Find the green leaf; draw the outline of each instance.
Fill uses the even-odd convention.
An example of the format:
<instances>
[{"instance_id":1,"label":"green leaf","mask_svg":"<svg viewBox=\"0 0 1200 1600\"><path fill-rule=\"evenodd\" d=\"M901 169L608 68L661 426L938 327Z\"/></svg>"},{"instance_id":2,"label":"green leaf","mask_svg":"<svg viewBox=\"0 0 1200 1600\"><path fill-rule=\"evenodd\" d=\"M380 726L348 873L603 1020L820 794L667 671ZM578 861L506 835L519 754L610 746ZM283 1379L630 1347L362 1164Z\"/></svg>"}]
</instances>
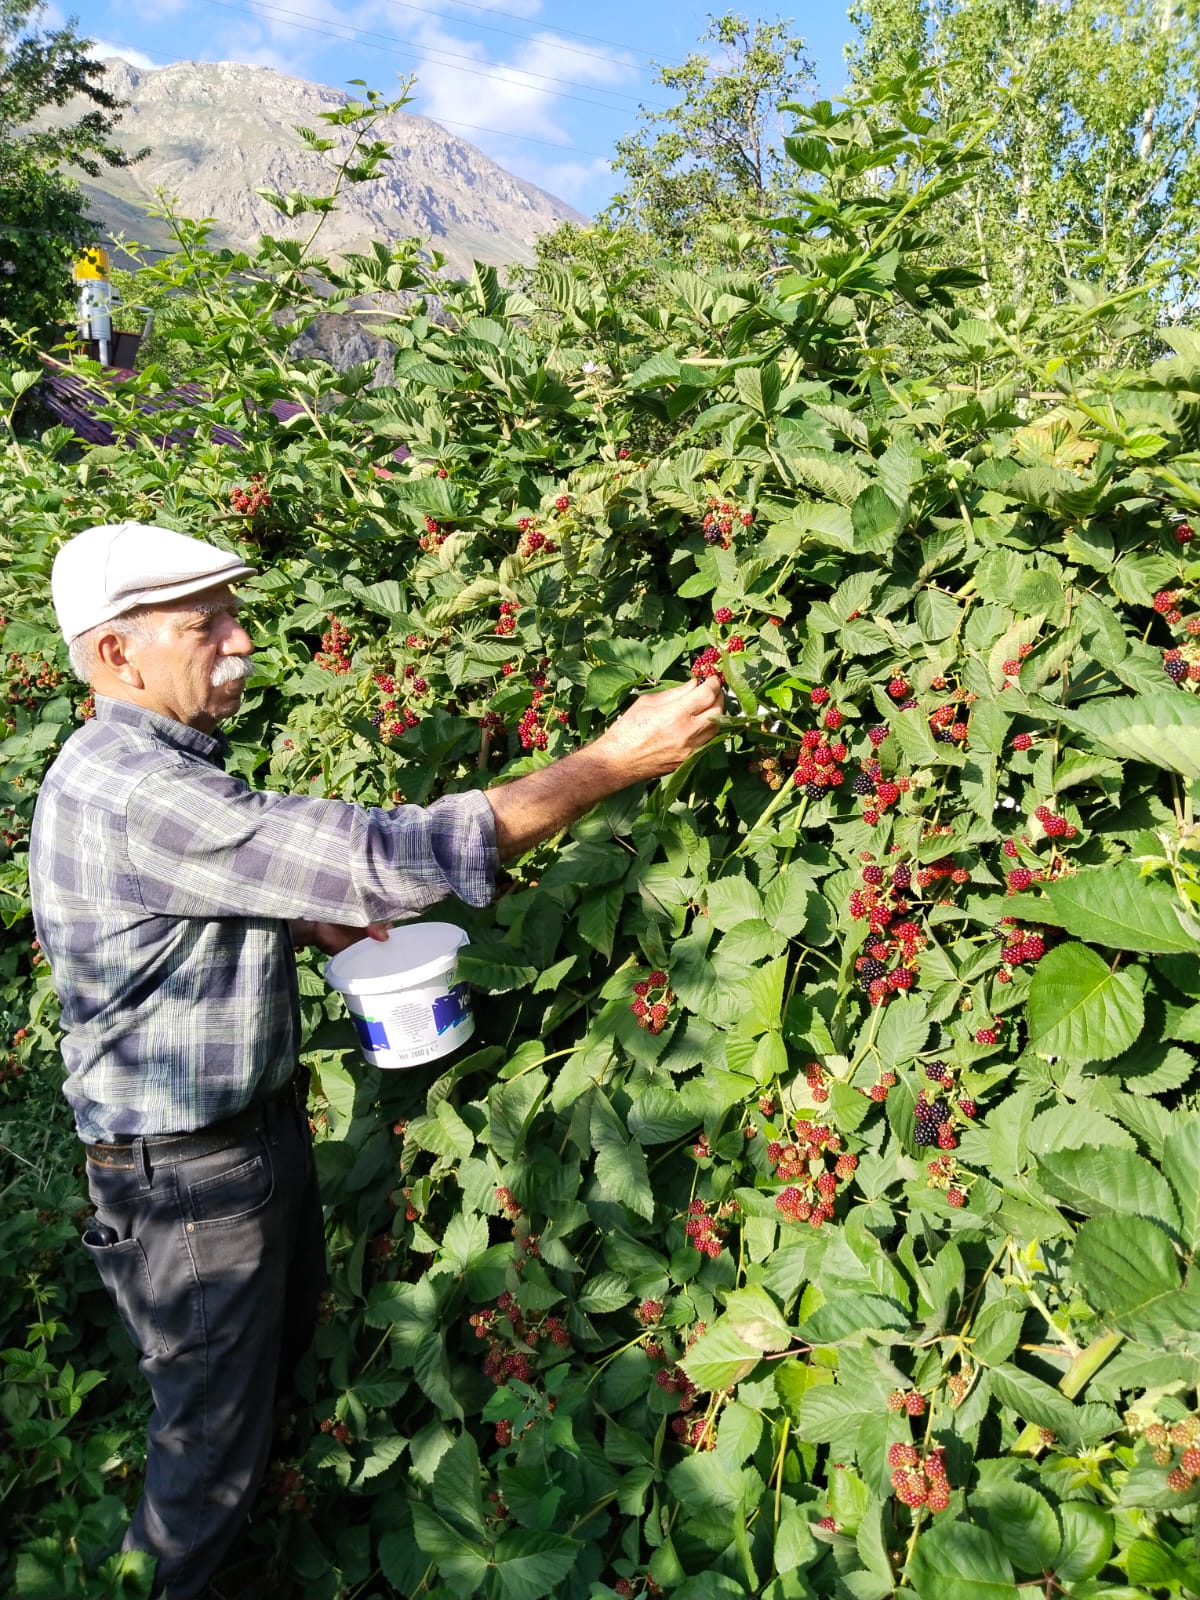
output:
<instances>
[{"instance_id":1,"label":"green leaf","mask_svg":"<svg viewBox=\"0 0 1200 1600\"><path fill-rule=\"evenodd\" d=\"M1125 969L1112 972L1101 957L1083 945L1071 943L1054 948L1039 962L1030 990L1028 1005L1029 1044L1039 1055L1061 1057L1075 1066L1113 1058L1131 1046L1141 1031L1144 1013L1142 992L1135 977Z\"/></svg>"},{"instance_id":2,"label":"green leaf","mask_svg":"<svg viewBox=\"0 0 1200 1600\"><path fill-rule=\"evenodd\" d=\"M572 1571L581 1545L559 1534L529 1529L514 1529L501 1537L496 1544L494 1554L497 1593L500 1600L539 1600L557 1590Z\"/></svg>"},{"instance_id":3,"label":"green leaf","mask_svg":"<svg viewBox=\"0 0 1200 1600\"><path fill-rule=\"evenodd\" d=\"M1037 1490L1019 1481L998 1479L983 1483L971 1496L972 1506L984 1510L983 1523L1017 1570L1024 1573L1040 1573L1050 1567L1060 1547L1061 1540L1059 1524L1049 1502Z\"/></svg>"},{"instance_id":4,"label":"green leaf","mask_svg":"<svg viewBox=\"0 0 1200 1600\"><path fill-rule=\"evenodd\" d=\"M597 1182L605 1193L648 1220L653 1217L655 1203L643 1150L627 1137L608 1099L598 1089L594 1095L590 1126L591 1139L595 1150L595 1170Z\"/></svg>"},{"instance_id":5,"label":"green leaf","mask_svg":"<svg viewBox=\"0 0 1200 1600\"><path fill-rule=\"evenodd\" d=\"M803 1320L797 1330L797 1337L814 1344L836 1344L867 1331L905 1331L909 1326L909 1315L892 1301L882 1296L862 1293L840 1293Z\"/></svg>"},{"instance_id":6,"label":"green leaf","mask_svg":"<svg viewBox=\"0 0 1200 1600\"><path fill-rule=\"evenodd\" d=\"M953 1522L935 1524L918 1539L910 1568L911 1583L922 1600L1007 1600L1021 1600L1013 1579L1013 1569L1007 1556L987 1530L969 1523Z\"/></svg>"},{"instance_id":7,"label":"green leaf","mask_svg":"<svg viewBox=\"0 0 1200 1600\"><path fill-rule=\"evenodd\" d=\"M905 995L893 1000L886 1008L877 1028L874 1043L884 1067L891 1068L907 1064L924 1049L930 1028L924 1001L910 995Z\"/></svg>"},{"instance_id":8,"label":"green leaf","mask_svg":"<svg viewBox=\"0 0 1200 1600\"><path fill-rule=\"evenodd\" d=\"M614 884L584 896L578 909L577 922L582 937L605 957L610 957L624 899L623 885Z\"/></svg>"},{"instance_id":9,"label":"green leaf","mask_svg":"<svg viewBox=\"0 0 1200 1600\"><path fill-rule=\"evenodd\" d=\"M700 1390L726 1390L744 1379L761 1360L762 1352L747 1341L728 1318L722 1317L692 1344L680 1361L681 1366Z\"/></svg>"},{"instance_id":10,"label":"green leaf","mask_svg":"<svg viewBox=\"0 0 1200 1600\"><path fill-rule=\"evenodd\" d=\"M1061 1543L1052 1563L1056 1576L1063 1582L1087 1579L1096 1575L1108 1561L1114 1538L1114 1525L1112 1516L1100 1507L1087 1502L1073 1500L1060 1503L1059 1515L1062 1531Z\"/></svg>"},{"instance_id":11,"label":"green leaf","mask_svg":"<svg viewBox=\"0 0 1200 1600\"><path fill-rule=\"evenodd\" d=\"M439 1577L458 1600L466 1600L478 1590L488 1573L490 1564L487 1551L477 1538L468 1536L439 1516L427 1505L419 1502L412 1504L413 1530L418 1545L424 1554L436 1563Z\"/></svg>"},{"instance_id":12,"label":"green leaf","mask_svg":"<svg viewBox=\"0 0 1200 1600\"><path fill-rule=\"evenodd\" d=\"M1111 1216L1090 1219L1080 1227L1071 1263L1078 1285L1087 1300L1107 1321L1136 1338L1141 1337L1157 1343L1178 1329L1184 1298L1180 1293L1180 1273L1176 1254L1166 1234L1151 1222L1136 1218Z\"/></svg>"},{"instance_id":13,"label":"green leaf","mask_svg":"<svg viewBox=\"0 0 1200 1600\"><path fill-rule=\"evenodd\" d=\"M1196 941L1186 933L1175 912L1180 903L1172 887L1160 879L1143 877L1135 864L1124 862L1112 867L1096 867L1048 884L1044 891L1045 913L1040 905L1031 913L1066 929L1077 938L1116 949L1167 954L1181 952L1200 954Z\"/></svg>"},{"instance_id":14,"label":"green leaf","mask_svg":"<svg viewBox=\"0 0 1200 1600\"><path fill-rule=\"evenodd\" d=\"M1200 1117L1177 1115L1177 1122L1163 1143L1162 1169L1174 1192L1181 1215L1181 1237L1184 1249L1191 1254L1200 1248Z\"/></svg>"},{"instance_id":15,"label":"green leaf","mask_svg":"<svg viewBox=\"0 0 1200 1600\"><path fill-rule=\"evenodd\" d=\"M1191 695L1167 691L1094 701L1078 709L1055 708L1061 721L1084 734L1095 744L1125 760L1140 760L1191 778L1200 777L1200 701Z\"/></svg>"},{"instance_id":16,"label":"green leaf","mask_svg":"<svg viewBox=\"0 0 1200 1600\"><path fill-rule=\"evenodd\" d=\"M1044 1187L1059 1200L1086 1216L1121 1215L1148 1217L1175 1232L1179 1232L1179 1217L1168 1182L1149 1162L1135 1152L1124 1149L1086 1147L1051 1151L1038 1159L1039 1175Z\"/></svg>"}]
</instances>

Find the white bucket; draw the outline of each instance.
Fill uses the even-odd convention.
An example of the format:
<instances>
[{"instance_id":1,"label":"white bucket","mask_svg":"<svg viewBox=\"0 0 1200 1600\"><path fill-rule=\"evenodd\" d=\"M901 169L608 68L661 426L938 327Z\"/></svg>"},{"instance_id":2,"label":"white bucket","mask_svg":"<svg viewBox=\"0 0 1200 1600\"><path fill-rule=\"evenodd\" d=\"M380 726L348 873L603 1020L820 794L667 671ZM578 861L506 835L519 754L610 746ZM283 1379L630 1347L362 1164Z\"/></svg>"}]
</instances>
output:
<instances>
[{"instance_id":1,"label":"white bucket","mask_svg":"<svg viewBox=\"0 0 1200 1600\"><path fill-rule=\"evenodd\" d=\"M410 924L390 929L387 940L362 939L328 960L323 971L326 981L343 995L366 1061L381 1069L412 1068L449 1054L474 1034L474 1022L469 984L455 982L459 949L469 941L466 932L453 925L433 922Z\"/></svg>"}]
</instances>

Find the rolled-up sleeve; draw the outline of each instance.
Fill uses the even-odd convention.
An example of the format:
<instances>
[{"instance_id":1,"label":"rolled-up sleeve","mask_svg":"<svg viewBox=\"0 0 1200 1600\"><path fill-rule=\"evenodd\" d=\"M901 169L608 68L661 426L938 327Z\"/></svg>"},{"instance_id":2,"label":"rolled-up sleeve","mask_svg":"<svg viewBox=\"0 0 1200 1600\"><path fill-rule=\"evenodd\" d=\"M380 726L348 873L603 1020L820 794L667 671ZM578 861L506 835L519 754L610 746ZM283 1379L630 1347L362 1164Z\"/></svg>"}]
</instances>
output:
<instances>
[{"instance_id":1,"label":"rolled-up sleeve","mask_svg":"<svg viewBox=\"0 0 1200 1600\"><path fill-rule=\"evenodd\" d=\"M498 863L494 813L481 791L445 796L426 807L366 808L333 800L252 790L240 778L188 761L150 773L134 788L127 805L127 842L135 896L148 913L198 917L242 916L316 919L355 925L413 914L452 894L475 907L485 905L492 896Z\"/></svg>"}]
</instances>

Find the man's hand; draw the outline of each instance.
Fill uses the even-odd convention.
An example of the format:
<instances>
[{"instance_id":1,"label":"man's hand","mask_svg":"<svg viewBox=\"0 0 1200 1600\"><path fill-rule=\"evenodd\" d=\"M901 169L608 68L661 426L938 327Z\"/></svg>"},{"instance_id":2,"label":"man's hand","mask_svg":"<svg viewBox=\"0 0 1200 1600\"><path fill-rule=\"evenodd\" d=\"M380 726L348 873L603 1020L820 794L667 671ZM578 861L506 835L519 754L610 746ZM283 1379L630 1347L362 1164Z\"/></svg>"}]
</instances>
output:
<instances>
[{"instance_id":1,"label":"man's hand","mask_svg":"<svg viewBox=\"0 0 1200 1600\"><path fill-rule=\"evenodd\" d=\"M568 826L598 802L634 783L670 773L710 742L719 730L724 695L719 683L711 679L643 695L594 742L536 772L485 791L495 816L498 850L503 860L520 854Z\"/></svg>"},{"instance_id":2,"label":"man's hand","mask_svg":"<svg viewBox=\"0 0 1200 1600\"><path fill-rule=\"evenodd\" d=\"M367 937L380 941L386 940L388 936L387 924L372 923L364 927L353 927L330 922L293 919L290 924L294 948L298 951L310 945L315 945L326 954L332 956Z\"/></svg>"},{"instance_id":3,"label":"man's hand","mask_svg":"<svg viewBox=\"0 0 1200 1600\"><path fill-rule=\"evenodd\" d=\"M723 712L723 690L716 677L641 695L594 743L592 748L618 764L625 784L666 775L710 742L717 732Z\"/></svg>"}]
</instances>

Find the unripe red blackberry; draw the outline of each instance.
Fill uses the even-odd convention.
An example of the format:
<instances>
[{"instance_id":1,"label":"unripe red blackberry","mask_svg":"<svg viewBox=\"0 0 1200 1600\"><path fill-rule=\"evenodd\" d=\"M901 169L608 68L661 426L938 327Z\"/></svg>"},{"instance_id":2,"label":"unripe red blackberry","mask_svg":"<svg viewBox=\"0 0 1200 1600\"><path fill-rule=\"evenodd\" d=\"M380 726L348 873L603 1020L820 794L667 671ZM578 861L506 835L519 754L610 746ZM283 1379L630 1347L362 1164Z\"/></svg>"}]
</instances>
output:
<instances>
[{"instance_id":1,"label":"unripe red blackberry","mask_svg":"<svg viewBox=\"0 0 1200 1600\"><path fill-rule=\"evenodd\" d=\"M1042 936L1037 934L1029 934L1023 940L1021 946L1021 960L1035 962L1041 958L1045 950L1045 942Z\"/></svg>"},{"instance_id":2,"label":"unripe red blackberry","mask_svg":"<svg viewBox=\"0 0 1200 1600\"><path fill-rule=\"evenodd\" d=\"M909 684L903 676L898 675L889 682L887 689L888 694L893 698L898 700L902 699L908 694Z\"/></svg>"},{"instance_id":3,"label":"unripe red blackberry","mask_svg":"<svg viewBox=\"0 0 1200 1600\"><path fill-rule=\"evenodd\" d=\"M904 1397L904 1408L909 1416L914 1418L923 1416L926 1409L926 1401L924 1395L914 1390L908 1392Z\"/></svg>"},{"instance_id":4,"label":"unripe red blackberry","mask_svg":"<svg viewBox=\"0 0 1200 1600\"><path fill-rule=\"evenodd\" d=\"M951 1186L946 1193L947 1202L951 1207L960 1208L965 1204L966 1196L965 1192L960 1188L956 1186Z\"/></svg>"},{"instance_id":5,"label":"unripe red blackberry","mask_svg":"<svg viewBox=\"0 0 1200 1600\"><path fill-rule=\"evenodd\" d=\"M1180 1464L1184 1470L1194 1475L1200 1475L1200 1448L1191 1446L1182 1452Z\"/></svg>"},{"instance_id":6,"label":"unripe red blackberry","mask_svg":"<svg viewBox=\"0 0 1200 1600\"><path fill-rule=\"evenodd\" d=\"M1166 1486L1176 1492L1185 1492L1191 1488L1194 1475L1178 1467L1166 1474Z\"/></svg>"},{"instance_id":7,"label":"unripe red blackberry","mask_svg":"<svg viewBox=\"0 0 1200 1600\"><path fill-rule=\"evenodd\" d=\"M1033 881L1032 871L1024 866L1020 866L1009 872L1006 877L1007 884L1010 892L1020 892L1028 888Z\"/></svg>"},{"instance_id":8,"label":"unripe red blackberry","mask_svg":"<svg viewBox=\"0 0 1200 1600\"><path fill-rule=\"evenodd\" d=\"M889 1467L911 1468L916 1467L919 1461L919 1453L913 1444L905 1442L896 1442L889 1446L886 1459Z\"/></svg>"},{"instance_id":9,"label":"unripe red blackberry","mask_svg":"<svg viewBox=\"0 0 1200 1600\"><path fill-rule=\"evenodd\" d=\"M1017 751L1021 751L1028 750L1033 745L1033 738L1031 734L1027 733L1017 733L1012 740L1012 748Z\"/></svg>"},{"instance_id":10,"label":"unripe red blackberry","mask_svg":"<svg viewBox=\"0 0 1200 1600\"><path fill-rule=\"evenodd\" d=\"M900 789L892 782L883 782L876 785L876 796L879 805L885 808L895 804L900 796Z\"/></svg>"},{"instance_id":11,"label":"unripe red blackberry","mask_svg":"<svg viewBox=\"0 0 1200 1600\"><path fill-rule=\"evenodd\" d=\"M997 1030L993 1028L983 1028L976 1031L975 1037L977 1044L992 1046L998 1042L999 1035Z\"/></svg>"},{"instance_id":12,"label":"unripe red blackberry","mask_svg":"<svg viewBox=\"0 0 1200 1600\"><path fill-rule=\"evenodd\" d=\"M1020 662L1016 659L1007 659L1002 664L1002 671L1006 677L1015 677L1019 676L1020 670Z\"/></svg>"},{"instance_id":13,"label":"unripe red blackberry","mask_svg":"<svg viewBox=\"0 0 1200 1600\"><path fill-rule=\"evenodd\" d=\"M1192 527L1187 522L1182 522L1176 525L1174 532L1174 536L1176 541L1180 546L1184 546L1190 543L1194 536Z\"/></svg>"},{"instance_id":14,"label":"unripe red blackberry","mask_svg":"<svg viewBox=\"0 0 1200 1600\"><path fill-rule=\"evenodd\" d=\"M719 623L726 624L732 621L733 613L730 607L726 606L718 606L714 613L714 619Z\"/></svg>"},{"instance_id":15,"label":"unripe red blackberry","mask_svg":"<svg viewBox=\"0 0 1200 1600\"><path fill-rule=\"evenodd\" d=\"M830 698L830 693L829 689L823 686L818 686L813 688L810 694L810 698L811 704L815 707L819 707L827 703Z\"/></svg>"},{"instance_id":16,"label":"unripe red blackberry","mask_svg":"<svg viewBox=\"0 0 1200 1600\"><path fill-rule=\"evenodd\" d=\"M897 1413L901 1412L905 1410L905 1396L904 1391L896 1389L889 1394L887 1401L887 1409L892 1412Z\"/></svg>"},{"instance_id":17,"label":"unripe red blackberry","mask_svg":"<svg viewBox=\"0 0 1200 1600\"><path fill-rule=\"evenodd\" d=\"M873 747L877 748L888 738L890 730L888 726L884 725L874 725L868 729L868 738Z\"/></svg>"}]
</instances>

